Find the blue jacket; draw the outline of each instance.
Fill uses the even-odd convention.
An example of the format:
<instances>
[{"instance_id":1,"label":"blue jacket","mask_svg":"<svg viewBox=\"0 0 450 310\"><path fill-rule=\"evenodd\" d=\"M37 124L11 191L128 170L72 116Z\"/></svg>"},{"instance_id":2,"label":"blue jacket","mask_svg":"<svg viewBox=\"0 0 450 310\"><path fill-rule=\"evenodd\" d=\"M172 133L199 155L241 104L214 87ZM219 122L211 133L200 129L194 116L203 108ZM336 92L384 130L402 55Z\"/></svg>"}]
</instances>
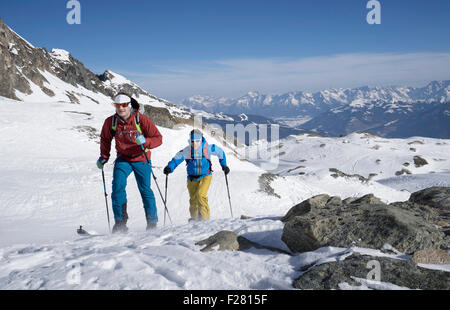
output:
<instances>
[{"instance_id":1,"label":"blue jacket","mask_svg":"<svg viewBox=\"0 0 450 310\"><path fill-rule=\"evenodd\" d=\"M204 156L203 152L205 147L206 141L204 137L202 137L202 146L196 151L190 146L188 146L178 152L167 165L171 169L172 173L181 162L186 161L187 165L187 169L188 179L192 181L198 180L208 175L211 175L211 171L210 160ZM214 144L210 145L208 143L206 150L208 156L210 159L212 154L218 157L220 165L223 167L227 165L226 160L225 152L221 148ZM192 154L191 159L189 159L189 154Z\"/></svg>"}]
</instances>

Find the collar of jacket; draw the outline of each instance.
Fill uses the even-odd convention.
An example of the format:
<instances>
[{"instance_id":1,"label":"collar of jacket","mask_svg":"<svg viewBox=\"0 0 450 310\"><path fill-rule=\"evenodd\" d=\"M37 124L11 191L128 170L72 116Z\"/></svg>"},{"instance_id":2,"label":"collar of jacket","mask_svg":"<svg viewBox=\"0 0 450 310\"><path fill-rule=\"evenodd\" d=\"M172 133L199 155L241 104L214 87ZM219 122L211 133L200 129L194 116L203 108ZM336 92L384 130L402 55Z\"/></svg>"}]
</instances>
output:
<instances>
[{"instance_id":1,"label":"collar of jacket","mask_svg":"<svg viewBox=\"0 0 450 310\"><path fill-rule=\"evenodd\" d=\"M130 123L130 120L134 120L136 114L139 113L139 110L134 110L136 109L131 108L130 115L129 119L126 121L116 113L117 116L119 120L123 122L124 123Z\"/></svg>"}]
</instances>

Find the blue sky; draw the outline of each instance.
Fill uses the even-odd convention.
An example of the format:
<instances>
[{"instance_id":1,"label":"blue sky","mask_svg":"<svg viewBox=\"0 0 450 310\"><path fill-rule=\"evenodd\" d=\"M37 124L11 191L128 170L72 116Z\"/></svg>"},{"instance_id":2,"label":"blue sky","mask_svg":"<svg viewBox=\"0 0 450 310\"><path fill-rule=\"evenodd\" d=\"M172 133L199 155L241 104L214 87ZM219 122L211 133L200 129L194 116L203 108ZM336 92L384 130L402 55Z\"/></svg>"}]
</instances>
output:
<instances>
[{"instance_id":1,"label":"blue sky","mask_svg":"<svg viewBox=\"0 0 450 310\"><path fill-rule=\"evenodd\" d=\"M264 93L278 93L300 90L314 91L331 87L355 87L365 85L423 85L434 79L450 79L450 0L381 0L381 25L369 25L366 21L368 0L322 0L318 1L284 0L163 0L81 0L81 25L70 25L66 22L67 0L1 0L0 5L0 17L14 30L37 47L61 48L69 51L95 73L101 73L107 69L117 72L134 81L155 95L177 102L183 98L196 94L236 97L255 90Z\"/></svg>"}]
</instances>

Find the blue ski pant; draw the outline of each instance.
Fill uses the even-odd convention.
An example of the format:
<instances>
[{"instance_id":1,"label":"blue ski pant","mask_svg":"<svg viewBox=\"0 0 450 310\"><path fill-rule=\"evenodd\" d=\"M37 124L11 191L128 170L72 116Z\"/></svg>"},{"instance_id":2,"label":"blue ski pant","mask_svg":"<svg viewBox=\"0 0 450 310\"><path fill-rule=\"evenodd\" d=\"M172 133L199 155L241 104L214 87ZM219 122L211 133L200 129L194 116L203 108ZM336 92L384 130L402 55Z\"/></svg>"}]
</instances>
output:
<instances>
[{"instance_id":1,"label":"blue ski pant","mask_svg":"<svg viewBox=\"0 0 450 310\"><path fill-rule=\"evenodd\" d=\"M150 222L158 222L156 203L154 194L151 188L151 177L152 169L150 160L150 164L145 161L137 162L130 162L126 161L119 156L115 161L113 173L112 192L111 198L114 216L115 220L118 221L122 220L122 205L128 202L126 193L127 179L131 172L134 172L135 177L141 196L146 216Z\"/></svg>"}]
</instances>

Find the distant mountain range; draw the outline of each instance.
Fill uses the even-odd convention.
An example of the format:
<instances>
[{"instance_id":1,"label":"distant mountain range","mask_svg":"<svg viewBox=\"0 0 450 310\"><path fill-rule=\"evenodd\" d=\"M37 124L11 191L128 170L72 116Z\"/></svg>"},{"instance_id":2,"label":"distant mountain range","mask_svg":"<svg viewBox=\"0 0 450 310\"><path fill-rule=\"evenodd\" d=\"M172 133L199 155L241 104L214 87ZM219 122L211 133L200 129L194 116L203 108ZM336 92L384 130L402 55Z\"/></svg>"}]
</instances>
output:
<instances>
[{"instance_id":1,"label":"distant mountain range","mask_svg":"<svg viewBox=\"0 0 450 310\"><path fill-rule=\"evenodd\" d=\"M407 137L416 135L440 138L450 138L450 80L445 81L434 81L423 87L402 87L398 86L378 87L362 87L350 89L331 89L312 93L299 91L276 95L266 95L255 92L250 92L238 99L216 98L209 96L193 96L183 101L183 105L213 113L219 112L236 114L243 113L263 116L269 118L275 118L282 122L284 117L291 123L295 123L295 118L304 121L294 127L305 130L316 132L321 135L334 136L351 133L355 131L368 131L386 137Z\"/></svg>"},{"instance_id":2,"label":"distant mountain range","mask_svg":"<svg viewBox=\"0 0 450 310\"><path fill-rule=\"evenodd\" d=\"M346 135L356 131L363 131L372 133L383 137L392 138L405 138L415 136L420 136L450 139L450 104L437 102L426 103L422 102L410 103L399 102L393 103L378 102L363 105L359 107L347 106L339 107L323 113L309 121L296 127L309 131L312 131L325 136L337 136L342 134Z\"/></svg>"},{"instance_id":3,"label":"distant mountain range","mask_svg":"<svg viewBox=\"0 0 450 310\"><path fill-rule=\"evenodd\" d=\"M291 117L295 116L310 117L314 117L331 109L347 105L357 108L374 102L391 103L402 102L407 103L424 102L422 103L438 102L442 103L446 102L450 102L450 80L444 81L434 81L423 87L388 86L386 87L369 87L330 89L313 93L300 91L287 93L279 95L268 95L257 92L249 92L245 95L236 99L220 98L199 95L190 97L182 101L183 105L213 113L221 112L231 114L235 114L246 113L268 117Z\"/></svg>"}]
</instances>

